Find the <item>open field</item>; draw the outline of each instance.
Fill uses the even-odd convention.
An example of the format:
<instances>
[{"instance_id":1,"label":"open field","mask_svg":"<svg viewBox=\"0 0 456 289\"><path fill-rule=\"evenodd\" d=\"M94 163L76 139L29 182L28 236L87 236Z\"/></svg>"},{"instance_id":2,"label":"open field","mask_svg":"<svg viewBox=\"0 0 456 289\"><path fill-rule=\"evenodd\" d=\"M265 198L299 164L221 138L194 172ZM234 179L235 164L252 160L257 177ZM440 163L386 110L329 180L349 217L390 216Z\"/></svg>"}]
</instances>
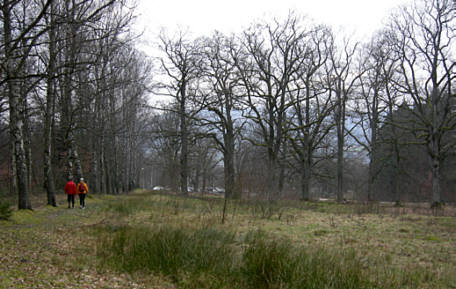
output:
<instances>
[{"instance_id":1,"label":"open field","mask_svg":"<svg viewBox=\"0 0 456 289\"><path fill-rule=\"evenodd\" d=\"M440 216L433 216L423 207L393 208L387 205L336 204L329 202L314 203L293 201L268 202L264 201L227 201L225 219L222 225L223 200L215 197L182 197L137 190L129 195L115 196L88 195L87 210L67 209L63 196L59 196L59 208L42 206L32 211L15 212L10 221L0 221L0 288L456 288L456 219L453 215L453 208L446 207Z\"/></svg>"}]
</instances>

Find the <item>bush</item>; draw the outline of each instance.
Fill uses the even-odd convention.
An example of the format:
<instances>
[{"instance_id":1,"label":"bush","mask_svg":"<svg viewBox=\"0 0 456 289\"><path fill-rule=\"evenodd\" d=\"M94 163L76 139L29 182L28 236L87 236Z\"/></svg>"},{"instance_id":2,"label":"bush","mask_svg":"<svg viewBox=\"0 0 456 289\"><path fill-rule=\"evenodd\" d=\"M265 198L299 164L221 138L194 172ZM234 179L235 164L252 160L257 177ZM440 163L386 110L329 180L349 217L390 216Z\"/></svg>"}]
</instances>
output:
<instances>
[{"instance_id":1,"label":"bush","mask_svg":"<svg viewBox=\"0 0 456 289\"><path fill-rule=\"evenodd\" d=\"M8 220L11 216L12 215L12 211L10 203L4 200L1 200L0 198L0 220Z\"/></svg>"}]
</instances>

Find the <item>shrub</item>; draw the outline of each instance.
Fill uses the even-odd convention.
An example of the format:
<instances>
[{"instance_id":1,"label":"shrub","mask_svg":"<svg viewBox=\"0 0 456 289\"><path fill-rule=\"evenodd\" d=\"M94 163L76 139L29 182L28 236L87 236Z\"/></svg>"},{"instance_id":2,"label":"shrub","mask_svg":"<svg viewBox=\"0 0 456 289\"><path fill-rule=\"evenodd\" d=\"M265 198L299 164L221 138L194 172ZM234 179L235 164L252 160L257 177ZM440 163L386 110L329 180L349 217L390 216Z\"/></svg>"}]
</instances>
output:
<instances>
[{"instance_id":1,"label":"shrub","mask_svg":"<svg viewBox=\"0 0 456 289\"><path fill-rule=\"evenodd\" d=\"M7 220L11 217L12 213L12 211L10 203L4 200L0 199L0 220Z\"/></svg>"}]
</instances>

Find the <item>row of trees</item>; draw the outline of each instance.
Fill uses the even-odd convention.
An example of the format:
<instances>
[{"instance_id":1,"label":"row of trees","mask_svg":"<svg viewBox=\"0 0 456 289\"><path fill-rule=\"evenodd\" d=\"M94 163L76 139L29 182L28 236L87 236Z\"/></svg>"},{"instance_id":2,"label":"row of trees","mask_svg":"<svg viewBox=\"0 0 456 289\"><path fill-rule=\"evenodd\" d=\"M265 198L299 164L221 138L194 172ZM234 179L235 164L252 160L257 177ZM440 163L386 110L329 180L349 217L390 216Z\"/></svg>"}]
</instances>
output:
<instances>
[{"instance_id":1,"label":"row of trees","mask_svg":"<svg viewBox=\"0 0 456 289\"><path fill-rule=\"evenodd\" d=\"M2 191L17 192L19 209L31 208L30 193L44 185L48 204L55 205L56 187L62 188L67 177L86 177L92 192L116 193L147 185L169 186L184 193L223 186L227 197L236 198L249 194L272 198L282 197L291 192L298 192L302 199L333 194L342 202L347 191L355 191L365 200L385 199L399 201L410 199L431 201L434 206L456 198L451 188L454 178L454 76L455 6L451 0L418 0L391 15L389 23L365 43L338 36L330 27L316 24L294 13L285 19L255 23L238 35L226 35L216 32L210 36L194 38L182 31L173 36L163 31L158 38L160 54L151 60L134 48L135 37L130 31L135 11L127 0L3 0L1 7L1 49L0 142L3 159L0 167ZM151 107L146 98L151 93L172 99L168 103Z\"/></svg>"},{"instance_id":2,"label":"row of trees","mask_svg":"<svg viewBox=\"0 0 456 289\"><path fill-rule=\"evenodd\" d=\"M149 154L164 175L174 175L166 184L178 187L185 194L188 189L189 172L196 187L202 182L203 189L210 178L209 169L217 167L217 160L223 160L225 196L236 198L249 191L248 186L257 180L255 192L261 192L270 198L279 196L299 182L301 198L308 199L314 190L333 191L340 202L344 199L343 193L351 184L343 183L348 174L346 167L366 166L367 170L363 199L371 201L387 195L399 202L405 193L402 183L406 172L417 166L425 177L429 174L431 201L434 206L442 202L442 165L454 151L455 112L452 107L454 97L455 57L454 52L455 7L453 1L443 0L423 1L399 8L391 17L388 24L365 43L358 43L346 38L337 37L329 27L315 24L292 13L285 20L256 23L238 35L225 35L216 32L212 36L193 39L186 33L181 32L176 35L161 33L160 44L162 56L158 58L161 80L155 84L156 93L170 96L173 102L159 109L163 112L150 124L153 137L149 143ZM414 148L423 153L427 159L424 163L411 161L405 153ZM382 193L385 177L390 184L388 192ZM347 162L354 155L359 159ZM330 189L333 178L335 190Z\"/></svg>"},{"instance_id":3,"label":"row of trees","mask_svg":"<svg viewBox=\"0 0 456 289\"><path fill-rule=\"evenodd\" d=\"M2 152L12 157L6 162L2 162L1 171L11 181L2 183L2 190L9 189L4 185L9 183L10 191L18 193L18 209L31 209L30 196L31 189L43 185L47 193L47 204L56 206L56 186L62 188L68 176L77 180L83 176L88 178L91 190L114 193L137 186L141 157L141 145L140 132L145 122L145 97L148 87L151 65L145 56L133 47L135 36L130 33L130 26L134 19L133 8L128 1L100 0L4 0L1 4L1 87L3 92L0 96L0 122L2 129Z\"/></svg>"}]
</instances>

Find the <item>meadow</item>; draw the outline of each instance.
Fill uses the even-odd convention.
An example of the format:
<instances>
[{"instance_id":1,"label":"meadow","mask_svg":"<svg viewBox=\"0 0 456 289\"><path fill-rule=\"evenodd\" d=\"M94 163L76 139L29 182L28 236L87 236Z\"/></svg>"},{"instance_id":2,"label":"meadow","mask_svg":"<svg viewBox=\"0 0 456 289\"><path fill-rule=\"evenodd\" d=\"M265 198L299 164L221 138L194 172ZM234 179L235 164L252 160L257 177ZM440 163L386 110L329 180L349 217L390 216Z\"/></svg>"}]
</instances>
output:
<instances>
[{"instance_id":1,"label":"meadow","mask_svg":"<svg viewBox=\"0 0 456 289\"><path fill-rule=\"evenodd\" d=\"M126 195L89 195L86 210L67 209L63 194L59 196L59 206L55 208L42 205L31 211L15 211L9 220L0 220L0 288L456 288L456 220L453 207L449 206L438 212L428 210L426 205L408 204L404 207L394 207L390 204L338 204L333 202L273 201L259 200L225 201L218 196L198 195L185 197L166 193L138 190Z\"/></svg>"}]
</instances>

